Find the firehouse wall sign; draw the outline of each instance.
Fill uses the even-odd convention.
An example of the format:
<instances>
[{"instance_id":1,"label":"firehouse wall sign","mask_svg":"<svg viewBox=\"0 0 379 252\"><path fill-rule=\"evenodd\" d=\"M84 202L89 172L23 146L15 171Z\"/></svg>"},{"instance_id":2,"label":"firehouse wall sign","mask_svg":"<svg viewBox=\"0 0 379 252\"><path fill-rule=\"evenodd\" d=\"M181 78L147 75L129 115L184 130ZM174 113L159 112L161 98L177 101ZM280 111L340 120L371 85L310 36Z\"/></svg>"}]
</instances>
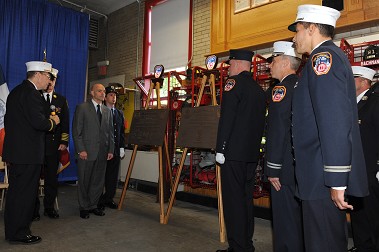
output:
<instances>
[{"instance_id":1,"label":"firehouse wall sign","mask_svg":"<svg viewBox=\"0 0 379 252\"><path fill-rule=\"evenodd\" d=\"M128 143L131 144L143 145L162 146L163 144L168 116L168 109L152 109L150 110L138 110L134 111L130 132L128 136Z\"/></svg>"},{"instance_id":2,"label":"firehouse wall sign","mask_svg":"<svg viewBox=\"0 0 379 252\"><path fill-rule=\"evenodd\" d=\"M216 147L218 124L220 116L220 106L203 106L201 107L183 108L181 118L177 142L177 146L182 147L190 148L209 149L215 149Z\"/></svg>"}]
</instances>

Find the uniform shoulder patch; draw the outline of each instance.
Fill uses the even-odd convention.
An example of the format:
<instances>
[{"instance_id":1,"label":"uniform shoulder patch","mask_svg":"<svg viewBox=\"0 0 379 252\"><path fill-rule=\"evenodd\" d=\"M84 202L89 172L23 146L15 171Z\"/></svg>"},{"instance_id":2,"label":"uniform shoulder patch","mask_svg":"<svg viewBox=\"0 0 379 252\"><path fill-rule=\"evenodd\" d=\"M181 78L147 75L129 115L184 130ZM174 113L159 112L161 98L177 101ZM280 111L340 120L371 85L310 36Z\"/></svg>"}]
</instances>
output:
<instances>
[{"instance_id":1,"label":"uniform shoulder patch","mask_svg":"<svg viewBox=\"0 0 379 252\"><path fill-rule=\"evenodd\" d=\"M314 71L317 75L323 75L328 73L332 65L332 55L328 52L322 52L315 54L312 58L312 67Z\"/></svg>"},{"instance_id":2,"label":"uniform shoulder patch","mask_svg":"<svg viewBox=\"0 0 379 252\"><path fill-rule=\"evenodd\" d=\"M286 88L283 86L275 86L272 91L272 101L275 102L279 102L285 97L286 93Z\"/></svg>"},{"instance_id":3,"label":"uniform shoulder patch","mask_svg":"<svg viewBox=\"0 0 379 252\"><path fill-rule=\"evenodd\" d=\"M228 91L232 90L236 83L237 82L233 79L227 79L226 82L224 89L224 91Z\"/></svg>"}]
</instances>

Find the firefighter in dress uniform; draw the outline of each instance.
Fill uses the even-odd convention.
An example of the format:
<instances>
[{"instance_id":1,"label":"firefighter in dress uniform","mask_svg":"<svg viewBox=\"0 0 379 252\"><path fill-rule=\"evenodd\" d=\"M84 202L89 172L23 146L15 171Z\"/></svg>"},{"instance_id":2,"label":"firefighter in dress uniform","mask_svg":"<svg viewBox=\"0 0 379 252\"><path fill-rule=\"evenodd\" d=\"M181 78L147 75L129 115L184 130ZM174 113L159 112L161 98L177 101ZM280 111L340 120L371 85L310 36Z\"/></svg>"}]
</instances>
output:
<instances>
[{"instance_id":1,"label":"firefighter in dress uniform","mask_svg":"<svg viewBox=\"0 0 379 252\"><path fill-rule=\"evenodd\" d=\"M292 42L280 41L274 43L274 49L272 57L268 58L271 77L280 81L272 89L268 112L268 126L266 140L266 156L265 174L270 182L271 186L271 190L270 194L273 219L273 235L274 251L279 252L283 251L300 252L304 251L303 237L302 232L302 220L301 205L299 200L295 195L295 184L294 163L291 136L291 111L292 97L295 85L298 79L296 72L300 65L301 61L300 56L295 51Z\"/></svg>"},{"instance_id":2,"label":"firefighter in dress uniform","mask_svg":"<svg viewBox=\"0 0 379 252\"><path fill-rule=\"evenodd\" d=\"M250 71L253 52L246 50L230 50L230 57L229 78L226 80L221 107L221 114L218 127L216 154L216 160L221 166L222 193L224 206L225 221L229 246L228 250L218 250L221 251L255 251L252 240L254 229L253 196L254 177L258 159L261 140L263 132L265 116L265 94L263 90L253 79Z\"/></svg>"},{"instance_id":3,"label":"firefighter in dress uniform","mask_svg":"<svg viewBox=\"0 0 379 252\"><path fill-rule=\"evenodd\" d=\"M371 86L372 81L376 72L370 68L357 66L353 66L352 68L355 79L356 92L357 100L359 123L363 149L365 159L369 190L369 195L365 197L349 197L349 201L354 206L354 210L350 212L354 247L348 251L372 251L379 252L379 182L378 184L379 176L379 92L375 90L375 85Z\"/></svg>"},{"instance_id":4,"label":"firefighter in dress uniform","mask_svg":"<svg viewBox=\"0 0 379 252\"><path fill-rule=\"evenodd\" d=\"M309 58L301 73L293 94L292 109L293 113L292 122L292 128L295 163L295 172L298 186L297 195L302 201L304 240L306 252L328 251L347 252L347 226L345 209L354 209L345 199L345 193L360 197L368 195L367 179L358 122L358 117L353 74L348 59L341 49L334 44L332 39L336 22L340 15L339 11L328 7L316 5L299 5L296 21L287 28L296 33L293 39L296 51L301 54L308 53Z\"/></svg>"}]
</instances>

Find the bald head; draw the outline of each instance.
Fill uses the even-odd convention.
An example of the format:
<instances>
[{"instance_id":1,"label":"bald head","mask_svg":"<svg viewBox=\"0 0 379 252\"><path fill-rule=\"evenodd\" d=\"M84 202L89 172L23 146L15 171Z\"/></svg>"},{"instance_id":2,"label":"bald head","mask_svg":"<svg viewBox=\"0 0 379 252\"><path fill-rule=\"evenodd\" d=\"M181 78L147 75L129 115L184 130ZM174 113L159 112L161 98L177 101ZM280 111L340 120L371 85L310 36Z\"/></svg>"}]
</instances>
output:
<instances>
[{"instance_id":1,"label":"bald head","mask_svg":"<svg viewBox=\"0 0 379 252\"><path fill-rule=\"evenodd\" d=\"M91 94L92 98L95 102L99 104L103 102L105 98L105 87L101 84L94 84L91 88Z\"/></svg>"}]
</instances>

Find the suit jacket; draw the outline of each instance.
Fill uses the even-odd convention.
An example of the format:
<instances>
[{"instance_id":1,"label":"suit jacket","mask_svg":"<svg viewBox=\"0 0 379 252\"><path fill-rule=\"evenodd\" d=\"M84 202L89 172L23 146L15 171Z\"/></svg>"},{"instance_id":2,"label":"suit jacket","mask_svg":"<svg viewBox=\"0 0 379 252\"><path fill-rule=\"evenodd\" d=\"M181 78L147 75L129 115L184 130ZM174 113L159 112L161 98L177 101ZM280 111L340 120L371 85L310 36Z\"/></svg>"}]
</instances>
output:
<instances>
[{"instance_id":1,"label":"suit jacket","mask_svg":"<svg viewBox=\"0 0 379 252\"><path fill-rule=\"evenodd\" d=\"M3 154L3 161L16 164L43 164L45 152L45 132L54 130L56 126L54 121L45 116L45 109L41 95L41 94L29 80L24 80L21 84L14 88L9 94L7 99L5 119L5 134Z\"/></svg>"},{"instance_id":2,"label":"suit jacket","mask_svg":"<svg viewBox=\"0 0 379 252\"><path fill-rule=\"evenodd\" d=\"M77 157L79 152L86 151L87 153L87 161L94 161L99 157L106 158L107 154L114 152L114 145L113 126L112 117L110 109L103 105L101 106L102 118L101 125L100 125L95 108L91 100L78 105L77 105L74 116L72 128L72 133ZM105 153L100 153L100 149L105 149Z\"/></svg>"},{"instance_id":3,"label":"suit jacket","mask_svg":"<svg viewBox=\"0 0 379 252\"><path fill-rule=\"evenodd\" d=\"M295 170L298 187L298 196L304 200L313 200L330 198L330 187L348 186L346 192L353 196L362 197L368 194L367 178L365 170L365 165L358 123L358 116L356 103L355 84L350 64L343 52L331 41L326 41L317 48L313 50L301 73L293 95L293 107L292 128L293 140L296 163Z\"/></svg>"},{"instance_id":4,"label":"suit jacket","mask_svg":"<svg viewBox=\"0 0 379 252\"><path fill-rule=\"evenodd\" d=\"M374 91L375 86L372 86L365 94L362 98L358 103L358 110L359 124L362 142L363 150L365 158L368 180L369 185L373 185L378 183L378 182L375 176L379 169L379 92Z\"/></svg>"},{"instance_id":5,"label":"suit jacket","mask_svg":"<svg viewBox=\"0 0 379 252\"><path fill-rule=\"evenodd\" d=\"M295 84L297 83L298 77L294 73L282 79L284 80L274 86L271 93L268 114L268 126L266 144L266 153L265 157L266 161L265 170L265 175L268 177L276 177L280 179L281 184L288 185L295 185L294 162L292 150L291 127L291 118L292 114L291 112L292 98Z\"/></svg>"},{"instance_id":6,"label":"suit jacket","mask_svg":"<svg viewBox=\"0 0 379 252\"><path fill-rule=\"evenodd\" d=\"M64 144L68 147L69 135L69 110L67 101L65 97L53 91L50 104L44 99L45 108L47 117L54 111L58 115L60 119L60 123L53 132L46 133L46 141L45 139L46 147L46 155L50 155L58 152L58 148L60 144ZM51 109L52 104L56 108Z\"/></svg>"},{"instance_id":7,"label":"suit jacket","mask_svg":"<svg viewBox=\"0 0 379 252\"><path fill-rule=\"evenodd\" d=\"M263 90L253 79L250 72L245 71L235 76L231 76L226 82L225 89L221 106L221 113L218 128L216 151L224 154L226 160L249 162L257 162L259 155L259 150L263 132L265 116L265 94Z\"/></svg>"},{"instance_id":8,"label":"suit jacket","mask_svg":"<svg viewBox=\"0 0 379 252\"><path fill-rule=\"evenodd\" d=\"M120 156L120 148L125 148L125 132L124 115L122 111L116 108L114 108L113 128L114 128L114 145L115 143L114 154L116 156Z\"/></svg>"}]
</instances>

